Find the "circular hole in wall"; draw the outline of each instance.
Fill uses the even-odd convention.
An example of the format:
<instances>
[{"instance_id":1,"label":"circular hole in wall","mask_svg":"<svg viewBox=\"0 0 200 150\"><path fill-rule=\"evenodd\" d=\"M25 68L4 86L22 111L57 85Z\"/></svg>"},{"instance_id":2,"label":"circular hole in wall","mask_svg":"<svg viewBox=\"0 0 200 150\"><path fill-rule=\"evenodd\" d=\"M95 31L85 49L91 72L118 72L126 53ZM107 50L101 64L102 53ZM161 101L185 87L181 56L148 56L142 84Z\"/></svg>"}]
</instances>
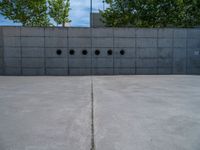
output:
<instances>
[{"instance_id":1,"label":"circular hole in wall","mask_svg":"<svg viewBox=\"0 0 200 150\"><path fill-rule=\"evenodd\" d=\"M95 55L100 55L100 50L96 49L98 50L95 50Z\"/></svg>"},{"instance_id":2,"label":"circular hole in wall","mask_svg":"<svg viewBox=\"0 0 200 150\"><path fill-rule=\"evenodd\" d=\"M83 55L87 55L88 53L88 51L87 50L83 50L82 53Z\"/></svg>"},{"instance_id":3,"label":"circular hole in wall","mask_svg":"<svg viewBox=\"0 0 200 150\"><path fill-rule=\"evenodd\" d=\"M125 53L124 49L123 51L122 49L120 52L121 55L124 55Z\"/></svg>"},{"instance_id":4,"label":"circular hole in wall","mask_svg":"<svg viewBox=\"0 0 200 150\"><path fill-rule=\"evenodd\" d=\"M75 52L72 48L69 52L70 55L74 55L75 53Z\"/></svg>"},{"instance_id":5,"label":"circular hole in wall","mask_svg":"<svg viewBox=\"0 0 200 150\"><path fill-rule=\"evenodd\" d=\"M108 55L112 55L112 50L110 48L107 52Z\"/></svg>"},{"instance_id":6,"label":"circular hole in wall","mask_svg":"<svg viewBox=\"0 0 200 150\"><path fill-rule=\"evenodd\" d=\"M61 55L62 54L62 50L61 49L57 49L56 53L57 55Z\"/></svg>"}]
</instances>

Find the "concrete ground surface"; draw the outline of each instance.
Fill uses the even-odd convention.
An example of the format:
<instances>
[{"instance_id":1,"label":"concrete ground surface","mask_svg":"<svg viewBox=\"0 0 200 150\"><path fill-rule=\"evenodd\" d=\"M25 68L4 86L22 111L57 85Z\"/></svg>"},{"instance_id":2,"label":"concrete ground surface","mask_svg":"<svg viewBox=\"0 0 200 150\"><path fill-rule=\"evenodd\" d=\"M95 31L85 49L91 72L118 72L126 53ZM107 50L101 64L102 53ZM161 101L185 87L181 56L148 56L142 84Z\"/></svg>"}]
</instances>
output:
<instances>
[{"instance_id":1,"label":"concrete ground surface","mask_svg":"<svg viewBox=\"0 0 200 150\"><path fill-rule=\"evenodd\" d=\"M91 150L93 140L95 150L166 150L200 150L200 76L177 76L171 75L169 76L110 76L78 77L0 77L0 150ZM91 117L93 109L93 118Z\"/></svg>"}]
</instances>

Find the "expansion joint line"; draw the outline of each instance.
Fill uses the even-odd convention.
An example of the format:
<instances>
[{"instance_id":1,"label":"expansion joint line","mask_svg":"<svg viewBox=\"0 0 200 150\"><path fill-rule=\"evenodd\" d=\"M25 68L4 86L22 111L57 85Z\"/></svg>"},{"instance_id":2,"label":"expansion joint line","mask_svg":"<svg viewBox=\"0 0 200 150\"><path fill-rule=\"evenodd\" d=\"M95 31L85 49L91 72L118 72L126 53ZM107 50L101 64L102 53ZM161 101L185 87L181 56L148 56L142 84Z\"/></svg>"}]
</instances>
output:
<instances>
[{"instance_id":1,"label":"expansion joint line","mask_svg":"<svg viewBox=\"0 0 200 150\"><path fill-rule=\"evenodd\" d=\"M91 149L89 150L95 150L95 146L94 133L94 97L93 82L93 78L91 75Z\"/></svg>"}]
</instances>

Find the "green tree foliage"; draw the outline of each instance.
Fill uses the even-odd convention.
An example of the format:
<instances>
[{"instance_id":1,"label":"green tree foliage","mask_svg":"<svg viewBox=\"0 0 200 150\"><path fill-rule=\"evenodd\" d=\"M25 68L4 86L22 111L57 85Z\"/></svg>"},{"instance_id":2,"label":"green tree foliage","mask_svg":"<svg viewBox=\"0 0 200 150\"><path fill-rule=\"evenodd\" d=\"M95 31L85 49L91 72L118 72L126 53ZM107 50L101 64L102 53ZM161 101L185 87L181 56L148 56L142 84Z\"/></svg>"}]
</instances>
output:
<instances>
[{"instance_id":1,"label":"green tree foliage","mask_svg":"<svg viewBox=\"0 0 200 150\"><path fill-rule=\"evenodd\" d=\"M50 17L54 19L54 20L58 25L61 24L62 24L63 28L65 25L65 24L71 22L71 20L69 18L70 5L70 1L68 0L48 0L49 6L49 13Z\"/></svg>"},{"instance_id":2,"label":"green tree foliage","mask_svg":"<svg viewBox=\"0 0 200 150\"><path fill-rule=\"evenodd\" d=\"M103 17L103 21L107 26L118 27L123 26L146 27L191 27L195 26L200 25L200 0L106 0L106 2L110 7L105 10L106 11L101 11L101 13Z\"/></svg>"},{"instance_id":3,"label":"green tree foliage","mask_svg":"<svg viewBox=\"0 0 200 150\"><path fill-rule=\"evenodd\" d=\"M12 20L17 23L21 23L24 26L49 26L50 24L47 12L47 9L46 0L4 0L0 1L0 14L2 14L7 19Z\"/></svg>"}]
</instances>

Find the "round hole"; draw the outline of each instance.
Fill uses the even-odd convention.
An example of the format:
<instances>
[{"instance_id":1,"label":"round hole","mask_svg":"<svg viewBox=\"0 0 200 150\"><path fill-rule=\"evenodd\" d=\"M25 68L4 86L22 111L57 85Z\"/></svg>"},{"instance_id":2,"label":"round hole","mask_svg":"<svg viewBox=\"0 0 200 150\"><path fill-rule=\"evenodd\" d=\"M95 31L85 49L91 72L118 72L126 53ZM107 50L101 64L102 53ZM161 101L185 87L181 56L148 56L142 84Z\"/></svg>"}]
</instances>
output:
<instances>
[{"instance_id":1,"label":"round hole","mask_svg":"<svg viewBox=\"0 0 200 150\"><path fill-rule=\"evenodd\" d=\"M99 50L95 50L95 55L100 55L100 51Z\"/></svg>"},{"instance_id":2,"label":"round hole","mask_svg":"<svg viewBox=\"0 0 200 150\"><path fill-rule=\"evenodd\" d=\"M75 53L76 52L72 49L69 51L70 55L74 55Z\"/></svg>"},{"instance_id":3,"label":"round hole","mask_svg":"<svg viewBox=\"0 0 200 150\"><path fill-rule=\"evenodd\" d=\"M62 50L59 49L56 51L57 55L61 55L62 54Z\"/></svg>"},{"instance_id":4,"label":"round hole","mask_svg":"<svg viewBox=\"0 0 200 150\"><path fill-rule=\"evenodd\" d=\"M88 53L88 51L87 50L83 50L82 53L83 55L87 55Z\"/></svg>"},{"instance_id":5,"label":"round hole","mask_svg":"<svg viewBox=\"0 0 200 150\"><path fill-rule=\"evenodd\" d=\"M111 49L107 51L108 56L109 55L112 55L112 50Z\"/></svg>"},{"instance_id":6,"label":"round hole","mask_svg":"<svg viewBox=\"0 0 200 150\"><path fill-rule=\"evenodd\" d=\"M123 51L122 49L120 52L121 55L124 55L125 53L124 49Z\"/></svg>"}]
</instances>

